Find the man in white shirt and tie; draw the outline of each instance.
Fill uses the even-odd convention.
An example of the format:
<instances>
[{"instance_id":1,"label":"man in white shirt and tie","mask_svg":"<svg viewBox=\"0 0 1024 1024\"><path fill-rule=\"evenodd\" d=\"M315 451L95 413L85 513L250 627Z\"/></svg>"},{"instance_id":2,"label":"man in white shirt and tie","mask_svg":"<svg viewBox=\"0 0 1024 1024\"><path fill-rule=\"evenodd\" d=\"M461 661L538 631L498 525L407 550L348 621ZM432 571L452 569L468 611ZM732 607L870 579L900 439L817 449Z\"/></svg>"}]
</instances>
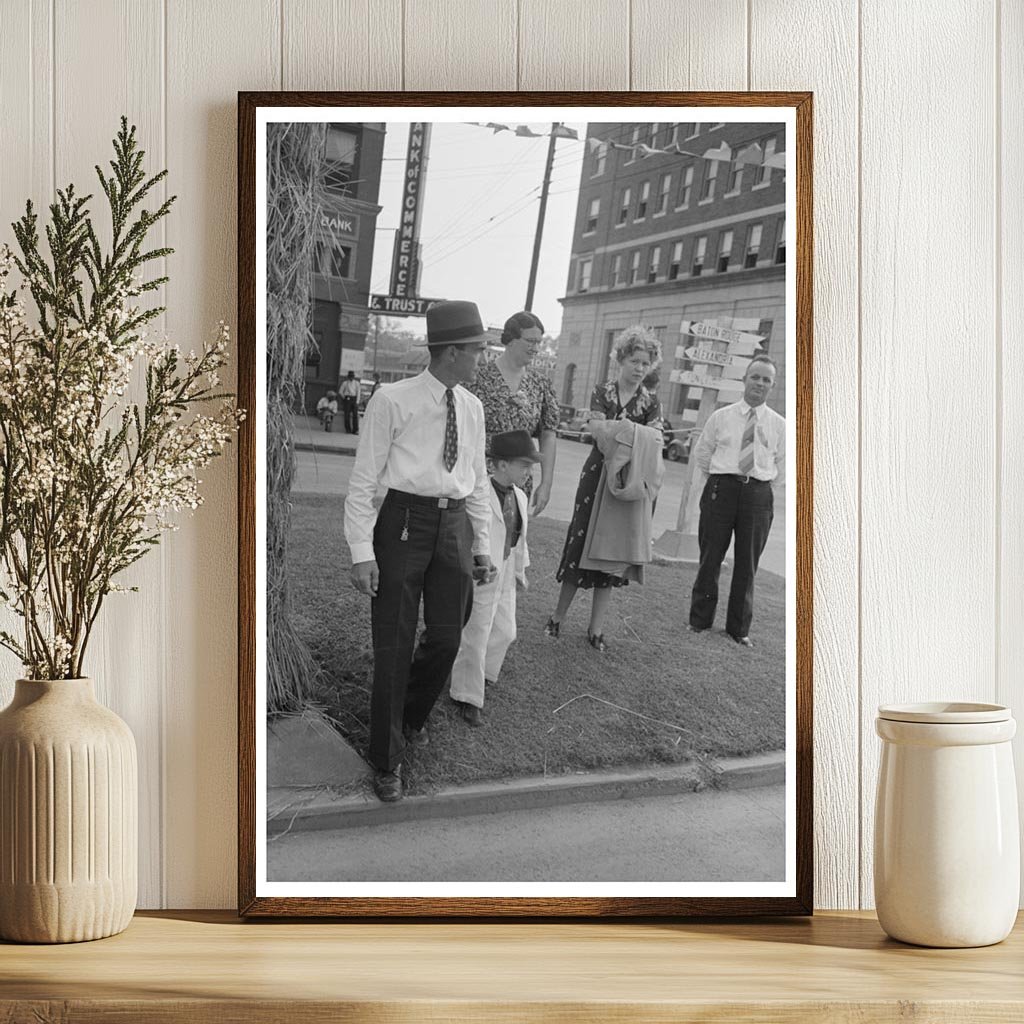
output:
<instances>
[{"instance_id":1,"label":"man in white shirt and tie","mask_svg":"<svg viewBox=\"0 0 1024 1024\"><path fill-rule=\"evenodd\" d=\"M744 375L744 399L712 412L694 449L695 464L708 477L701 496L698 534L700 561L691 599L689 627L694 633L711 629L716 612L721 564L735 537L733 572L725 626L727 632L739 645L753 646L749 636L753 609L754 577L773 522L773 482L781 481L785 463L786 435L784 418L765 404L775 382L776 365L768 356L754 356Z\"/></svg>"},{"instance_id":2,"label":"man in white shirt and tie","mask_svg":"<svg viewBox=\"0 0 1024 1024\"><path fill-rule=\"evenodd\" d=\"M484 411L480 399L458 384L472 381L485 346L485 333L475 303L459 301L436 304L426 315L430 366L423 373L378 390L368 402L345 505L345 534L352 556L352 580L357 590L371 597L374 674L371 699L369 758L376 772L374 786L379 799L389 802L403 798L401 764L406 745L423 746L428 742L425 724L458 654L462 630L470 615L474 580L487 583L496 573L489 557L490 485L486 467ZM414 644L421 600L425 629L418 646ZM378 513L373 506L378 487L387 489Z\"/></svg>"}]
</instances>

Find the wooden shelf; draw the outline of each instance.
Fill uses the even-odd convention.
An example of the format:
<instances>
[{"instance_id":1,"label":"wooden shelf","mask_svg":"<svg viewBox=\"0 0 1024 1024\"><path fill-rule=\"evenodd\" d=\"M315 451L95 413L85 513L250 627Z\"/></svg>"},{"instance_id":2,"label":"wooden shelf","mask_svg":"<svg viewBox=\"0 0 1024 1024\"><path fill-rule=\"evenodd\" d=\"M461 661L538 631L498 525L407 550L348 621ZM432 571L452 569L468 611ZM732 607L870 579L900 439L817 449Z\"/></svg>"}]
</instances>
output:
<instances>
[{"instance_id":1,"label":"wooden shelf","mask_svg":"<svg viewBox=\"0 0 1024 1024\"><path fill-rule=\"evenodd\" d=\"M241 922L230 912L141 912L123 935L96 942L61 946L0 945L0 1021L11 1024L26 1022L185 1021L194 1024L253 1021L369 1022L476 1021L520 1022L667 1021L815 1022L871 1024L884 1021L1005 1022L1024 1020L1024 922L1004 944L974 950L929 950L896 944L885 937L870 913L836 912L772 922L515 923Z\"/></svg>"}]
</instances>

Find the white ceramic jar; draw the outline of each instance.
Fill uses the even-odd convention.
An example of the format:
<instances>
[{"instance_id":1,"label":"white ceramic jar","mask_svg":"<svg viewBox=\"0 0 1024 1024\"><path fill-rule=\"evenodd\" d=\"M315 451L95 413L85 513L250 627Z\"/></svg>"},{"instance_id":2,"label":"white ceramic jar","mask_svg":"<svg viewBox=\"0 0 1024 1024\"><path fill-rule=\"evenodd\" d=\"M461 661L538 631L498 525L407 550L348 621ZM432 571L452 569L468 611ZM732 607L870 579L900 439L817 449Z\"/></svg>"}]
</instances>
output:
<instances>
[{"instance_id":1,"label":"white ceramic jar","mask_svg":"<svg viewBox=\"0 0 1024 1024\"><path fill-rule=\"evenodd\" d=\"M891 937L908 943L937 947L974 947L1000 942L1011 932L1017 912L1019 895L1019 844L1017 800L1011 746L1016 726L1008 708L996 704L928 703L880 706L875 728L883 741L876 807L874 859L874 892L879 923Z\"/></svg>"}]
</instances>

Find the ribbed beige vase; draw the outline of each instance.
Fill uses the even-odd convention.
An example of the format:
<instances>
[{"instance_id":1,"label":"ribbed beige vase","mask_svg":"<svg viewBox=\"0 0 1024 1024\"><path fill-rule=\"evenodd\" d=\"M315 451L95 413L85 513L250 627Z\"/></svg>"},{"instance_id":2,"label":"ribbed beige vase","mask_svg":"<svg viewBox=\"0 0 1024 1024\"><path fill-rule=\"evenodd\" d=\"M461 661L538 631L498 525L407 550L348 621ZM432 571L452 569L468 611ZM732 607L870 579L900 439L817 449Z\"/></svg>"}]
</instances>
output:
<instances>
[{"instance_id":1,"label":"ribbed beige vase","mask_svg":"<svg viewBox=\"0 0 1024 1024\"><path fill-rule=\"evenodd\" d=\"M135 743L130 729L118 716L95 700L92 679L47 681L17 680L13 702L0 713L0 939L37 943L76 942L100 938L121 932L130 922L137 900L137 764Z\"/></svg>"}]
</instances>

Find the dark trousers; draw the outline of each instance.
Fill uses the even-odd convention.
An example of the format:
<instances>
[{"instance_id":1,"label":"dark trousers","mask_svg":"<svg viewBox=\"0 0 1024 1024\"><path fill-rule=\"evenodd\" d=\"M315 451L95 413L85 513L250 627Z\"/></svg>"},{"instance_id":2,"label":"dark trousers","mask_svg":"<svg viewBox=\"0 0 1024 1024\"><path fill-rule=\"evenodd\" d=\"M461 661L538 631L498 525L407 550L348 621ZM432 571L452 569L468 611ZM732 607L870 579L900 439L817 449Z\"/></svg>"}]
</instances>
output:
<instances>
[{"instance_id":1,"label":"dark trousers","mask_svg":"<svg viewBox=\"0 0 1024 1024\"><path fill-rule=\"evenodd\" d=\"M344 396L341 399L344 418L344 428L348 433L358 434L358 419L357 398L353 396L352 397Z\"/></svg>"},{"instance_id":2,"label":"dark trousers","mask_svg":"<svg viewBox=\"0 0 1024 1024\"><path fill-rule=\"evenodd\" d=\"M462 630L471 613L473 589L472 526L463 504L445 509L390 490L380 509L374 531L374 552L379 571L378 593L371 603L374 672L371 702L369 759L376 769L390 772L401 762L405 745L403 726L418 730L422 728L445 684L459 649ZM417 647L415 641L421 598L425 628Z\"/></svg>"},{"instance_id":3,"label":"dark trousers","mask_svg":"<svg viewBox=\"0 0 1024 1024\"><path fill-rule=\"evenodd\" d=\"M754 577L773 522L773 490L770 482L753 480L744 483L741 479L723 475L709 476L701 497L698 536L700 552L700 562L692 593L689 624L699 629L711 628L714 620L718 599L720 569L731 542L735 535L734 562L725 629L732 637L744 637L749 634L753 609Z\"/></svg>"}]
</instances>

